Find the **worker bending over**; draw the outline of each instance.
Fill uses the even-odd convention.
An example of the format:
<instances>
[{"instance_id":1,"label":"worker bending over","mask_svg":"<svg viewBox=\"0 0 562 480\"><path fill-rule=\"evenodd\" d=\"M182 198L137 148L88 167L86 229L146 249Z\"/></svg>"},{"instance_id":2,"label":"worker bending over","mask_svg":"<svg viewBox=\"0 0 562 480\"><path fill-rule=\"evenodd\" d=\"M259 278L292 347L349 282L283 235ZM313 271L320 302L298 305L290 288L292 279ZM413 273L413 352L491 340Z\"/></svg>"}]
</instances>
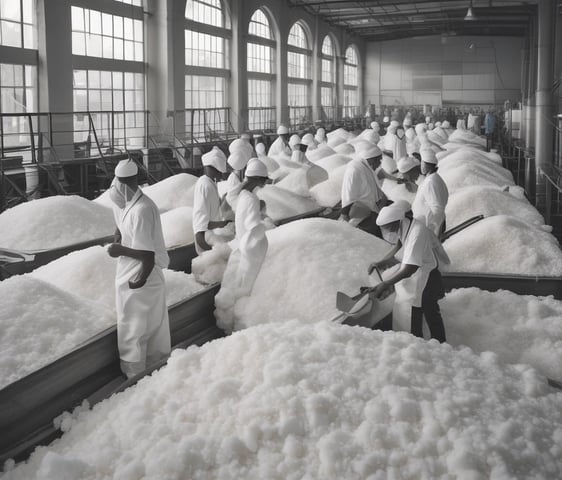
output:
<instances>
[{"instance_id":1,"label":"worker bending over","mask_svg":"<svg viewBox=\"0 0 562 480\"><path fill-rule=\"evenodd\" d=\"M193 210L192 217L193 232L195 233L195 247L198 255L212 248L206 235L212 229L224 227L228 222L228 220L222 220L221 209L221 203L216 182L221 179L223 174L227 172L226 165L226 158L223 152L217 147L213 147L211 151L202 156L202 162L204 169L204 174L197 180L194 190Z\"/></svg>"},{"instance_id":2,"label":"worker bending over","mask_svg":"<svg viewBox=\"0 0 562 480\"><path fill-rule=\"evenodd\" d=\"M284 125L280 125L277 130L278 138L274 141L270 147L268 152L268 156L274 156L282 154L286 155L290 157L292 152L289 143L289 136L290 138L289 129Z\"/></svg>"},{"instance_id":3,"label":"worker bending over","mask_svg":"<svg viewBox=\"0 0 562 480\"><path fill-rule=\"evenodd\" d=\"M170 353L171 346L164 274L162 269L167 267L169 260L165 246L159 212L153 201L140 190L137 179L138 167L132 160L121 160L115 170L115 177L109 191L110 197L114 203L113 212L117 227L115 242L108 247L108 254L113 257L118 257L116 275L116 301L118 346L123 373L129 378L141 373L148 366L162 359Z\"/></svg>"},{"instance_id":4,"label":"worker bending over","mask_svg":"<svg viewBox=\"0 0 562 480\"><path fill-rule=\"evenodd\" d=\"M438 268L439 264L449 264L450 260L438 239L430 230L417 220L412 218L410 214L401 202L382 208L377 220L377 224L381 229L383 238L390 243L395 246L385 258L370 265L368 271L370 275L375 267L382 268L398 263L394 256L400 260L401 266L394 274L376 286L362 289L369 291L377 298L384 297L392 285L400 284L403 291L400 301L410 306L410 330L413 335L423 337L423 322L424 316L428 325L431 336L441 342L446 342L445 330L438 302L444 295L442 279Z\"/></svg>"},{"instance_id":5,"label":"worker bending over","mask_svg":"<svg viewBox=\"0 0 562 480\"><path fill-rule=\"evenodd\" d=\"M246 177L238 197L235 217L236 239L230 244L234 247L230 257L221 284L221 289L216 297L218 325L228 332L232 331L234 320L234 306L239 297L250 295L257 276L264 261L268 246L268 241L265 233L267 229L262 217L262 206L260 200L254 192L258 189L263 187L268 179L267 167L258 158L253 158L248 163L246 170Z\"/></svg>"},{"instance_id":6,"label":"worker bending over","mask_svg":"<svg viewBox=\"0 0 562 480\"><path fill-rule=\"evenodd\" d=\"M420 221L428 227L435 235L439 236L446 228L445 219L445 210L448 200L448 190L444 181L437 172L437 160L435 152L431 148L426 148L421 150L421 173L426 177L419 187L414 201L412 207L414 218Z\"/></svg>"}]
</instances>

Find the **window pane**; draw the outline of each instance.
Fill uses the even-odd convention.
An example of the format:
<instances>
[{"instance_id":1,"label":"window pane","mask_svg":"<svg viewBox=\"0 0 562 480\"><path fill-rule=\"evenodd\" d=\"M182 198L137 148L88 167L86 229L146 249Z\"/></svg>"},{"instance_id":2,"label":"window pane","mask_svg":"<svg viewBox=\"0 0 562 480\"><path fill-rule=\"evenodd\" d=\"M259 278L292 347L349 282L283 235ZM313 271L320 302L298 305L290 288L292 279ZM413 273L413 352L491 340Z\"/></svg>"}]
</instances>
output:
<instances>
[{"instance_id":1,"label":"window pane","mask_svg":"<svg viewBox=\"0 0 562 480\"><path fill-rule=\"evenodd\" d=\"M112 72L108 71L101 71L100 74L100 85L102 89L111 89L112 87Z\"/></svg>"},{"instance_id":2,"label":"window pane","mask_svg":"<svg viewBox=\"0 0 562 480\"><path fill-rule=\"evenodd\" d=\"M112 72L113 84L113 88L116 89L123 89L123 73L121 72Z\"/></svg>"},{"instance_id":3,"label":"window pane","mask_svg":"<svg viewBox=\"0 0 562 480\"><path fill-rule=\"evenodd\" d=\"M133 40L134 38L133 24L133 20L129 18L124 18L124 38L129 40Z\"/></svg>"},{"instance_id":4,"label":"window pane","mask_svg":"<svg viewBox=\"0 0 562 480\"><path fill-rule=\"evenodd\" d=\"M0 10L2 19L11 20L17 22L21 22L20 4L19 0L0 0Z\"/></svg>"},{"instance_id":5,"label":"window pane","mask_svg":"<svg viewBox=\"0 0 562 480\"><path fill-rule=\"evenodd\" d=\"M123 38L123 17L115 16L113 17L114 25L114 33L115 37Z\"/></svg>"},{"instance_id":6,"label":"window pane","mask_svg":"<svg viewBox=\"0 0 562 480\"><path fill-rule=\"evenodd\" d=\"M87 109L87 90L82 90L76 89L74 90L73 101L73 110L76 111L86 111Z\"/></svg>"},{"instance_id":7,"label":"window pane","mask_svg":"<svg viewBox=\"0 0 562 480\"><path fill-rule=\"evenodd\" d=\"M102 31L103 35L110 36L114 35L113 34L113 16L109 14L103 12L102 17Z\"/></svg>"},{"instance_id":8,"label":"window pane","mask_svg":"<svg viewBox=\"0 0 562 480\"><path fill-rule=\"evenodd\" d=\"M134 20L134 37L135 41L139 42L143 40L143 30L142 21L138 20Z\"/></svg>"},{"instance_id":9,"label":"window pane","mask_svg":"<svg viewBox=\"0 0 562 480\"><path fill-rule=\"evenodd\" d=\"M90 33L98 34L102 34L101 27L101 12L93 10L90 10L90 22L89 29Z\"/></svg>"},{"instance_id":10,"label":"window pane","mask_svg":"<svg viewBox=\"0 0 562 480\"><path fill-rule=\"evenodd\" d=\"M31 0L23 0L23 22L26 23L30 24L34 24L34 16L33 1Z\"/></svg>"},{"instance_id":11,"label":"window pane","mask_svg":"<svg viewBox=\"0 0 562 480\"><path fill-rule=\"evenodd\" d=\"M22 48L21 29L21 24L6 21L2 21L1 25L2 45Z\"/></svg>"},{"instance_id":12,"label":"window pane","mask_svg":"<svg viewBox=\"0 0 562 480\"><path fill-rule=\"evenodd\" d=\"M124 44L123 40L119 39L115 38L117 39L114 39L114 58L118 60L122 60L124 57Z\"/></svg>"},{"instance_id":13,"label":"window pane","mask_svg":"<svg viewBox=\"0 0 562 480\"><path fill-rule=\"evenodd\" d=\"M103 57L106 58L113 58L113 38L104 36L103 38L102 36L103 48Z\"/></svg>"},{"instance_id":14,"label":"window pane","mask_svg":"<svg viewBox=\"0 0 562 480\"><path fill-rule=\"evenodd\" d=\"M23 26L24 42L24 48L34 49L36 48L35 37L34 28L32 25L28 25L24 24Z\"/></svg>"},{"instance_id":15,"label":"window pane","mask_svg":"<svg viewBox=\"0 0 562 480\"><path fill-rule=\"evenodd\" d=\"M85 31L84 20L84 9L79 7L71 6L72 31Z\"/></svg>"},{"instance_id":16,"label":"window pane","mask_svg":"<svg viewBox=\"0 0 562 480\"><path fill-rule=\"evenodd\" d=\"M89 71L88 72L88 88L90 89L94 88L95 89L99 89L101 85L100 82L100 72L91 70Z\"/></svg>"},{"instance_id":17,"label":"window pane","mask_svg":"<svg viewBox=\"0 0 562 480\"><path fill-rule=\"evenodd\" d=\"M87 72L84 70L74 70L73 74L74 84L74 88L86 88L87 86Z\"/></svg>"},{"instance_id":18,"label":"window pane","mask_svg":"<svg viewBox=\"0 0 562 480\"><path fill-rule=\"evenodd\" d=\"M1 78L0 76L2 86L13 86L14 84L14 65L10 64L1 64Z\"/></svg>"},{"instance_id":19,"label":"window pane","mask_svg":"<svg viewBox=\"0 0 562 480\"><path fill-rule=\"evenodd\" d=\"M133 61L134 59L134 45L132 41L125 40L124 45L124 59L127 60Z\"/></svg>"}]
</instances>

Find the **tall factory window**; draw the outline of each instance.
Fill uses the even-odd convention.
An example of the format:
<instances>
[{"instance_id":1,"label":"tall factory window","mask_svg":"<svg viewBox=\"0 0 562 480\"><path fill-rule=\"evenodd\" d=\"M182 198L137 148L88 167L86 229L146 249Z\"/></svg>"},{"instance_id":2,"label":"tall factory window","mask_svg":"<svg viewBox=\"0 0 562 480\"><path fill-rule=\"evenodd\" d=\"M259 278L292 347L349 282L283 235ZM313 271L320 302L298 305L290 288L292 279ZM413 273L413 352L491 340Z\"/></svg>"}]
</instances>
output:
<instances>
[{"instance_id":1,"label":"tall factory window","mask_svg":"<svg viewBox=\"0 0 562 480\"><path fill-rule=\"evenodd\" d=\"M293 127L303 126L311 122L311 115L310 94L311 84L310 73L311 53L310 44L301 22L296 22L292 27L289 33L288 40L288 94L289 116L290 122Z\"/></svg>"}]
</instances>

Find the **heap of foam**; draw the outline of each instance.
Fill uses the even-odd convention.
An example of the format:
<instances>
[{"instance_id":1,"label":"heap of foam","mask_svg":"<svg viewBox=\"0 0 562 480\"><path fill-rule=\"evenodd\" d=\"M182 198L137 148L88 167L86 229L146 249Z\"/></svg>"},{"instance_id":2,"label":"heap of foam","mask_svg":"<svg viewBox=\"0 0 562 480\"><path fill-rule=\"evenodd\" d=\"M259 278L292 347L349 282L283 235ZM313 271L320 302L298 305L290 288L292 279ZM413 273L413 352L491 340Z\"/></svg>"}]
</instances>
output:
<instances>
[{"instance_id":1,"label":"heap of foam","mask_svg":"<svg viewBox=\"0 0 562 480\"><path fill-rule=\"evenodd\" d=\"M161 220L164 239L166 248L170 249L176 247L190 244L194 242L194 237L192 221L192 207L180 207L169 210L161 215Z\"/></svg>"},{"instance_id":2,"label":"heap of foam","mask_svg":"<svg viewBox=\"0 0 562 480\"><path fill-rule=\"evenodd\" d=\"M79 297L97 302L114 311L115 307L115 277L117 260L109 256L105 247L97 246L73 252L33 271L29 275L49 283L63 290ZM167 305L170 306L187 298L203 288L193 277L182 272L175 272L165 268L164 273L166 281Z\"/></svg>"},{"instance_id":3,"label":"heap of foam","mask_svg":"<svg viewBox=\"0 0 562 480\"><path fill-rule=\"evenodd\" d=\"M562 252L555 237L541 229L517 218L503 215L499 215L484 219L470 226L446 240L444 246L451 259L451 264L447 270L458 272L472 272L506 274L515 274L535 276L562 276Z\"/></svg>"},{"instance_id":4,"label":"heap of foam","mask_svg":"<svg viewBox=\"0 0 562 480\"><path fill-rule=\"evenodd\" d=\"M8 209L0 214L1 247L26 251L44 250L53 249L112 235L115 230L113 215L110 209L78 196L52 196L23 203Z\"/></svg>"},{"instance_id":5,"label":"heap of foam","mask_svg":"<svg viewBox=\"0 0 562 480\"><path fill-rule=\"evenodd\" d=\"M185 173L175 175L171 176L152 185L143 188L143 192L149 196L156 204L161 213L180 207L193 207L193 199L194 187L198 177Z\"/></svg>"},{"instance_id":6,"label":"heap of foam","mask_svg":"<svg viewBox=\"0 0 562 480\"><path fill-rule=\"evenodd\" d=\"M454 346L466 345L477 352L494 352L503 363L528 364L547 377L562 381L562 301L549 297L523 296L507 291L488 292L474 288L452 290L440 303L447 334L447 342Z\"/></svg>"},{"instance_id":7,"label":"heap of foam","mask_svg":"<svg viewBox=\"0 0 562 480\"><path fill-rule=\"evenodd\" d=\"M0 389L33 372L59 358L89 338L115 323L115 313L103 304L87 300L30 275L20 275L0 282L0 297L2 301L0 314Z\"/></svg>"},{"instance_id":8,"label":"heap of foam","mask_svg":"<svg viewBox=\"0 0 562 480\"><path fill-rule=\"evenodd\" d=\"M444 146L447 150L438 152L436 156L440 161L453 153L457 154L456 159L463 160L468 158L475 159L488 160L495 163L495 164L502 165L502 157L498 153L492 152L486 152L473 147L463 145L459 144L449 143Z\"/></svg>"},{"instance_id":9,"label":"heap of foam","mask_svg":"<svg viewBox=\"0 0 562 480\"><path fill-rule=\"evenodd\" d=\"M367 268L372 261L382 258L390 248L389 244L344 222L318 218L292 222L267 232L269 244L266 256L254 285L251 296L239 299L234 309L236 318L232 329L236 330L259 324L282 322L289 318L299 318L304 322L314 322L336 316L338 312L335 306L337 290L350 294L358 294L360 286L368 285ZM223 324L231 325L231 320L229 316Z\"/></svg>"},{"instance_id":10,"label":"heap of foam","mask_svg":"<svg viewBox=\"0 0 562 480\"><path fill-rule=\"evenodd\" d=\"M486 186L473 186L459 189L449 197L445 212L448 226L453 227L477 215L483 215L486 217L497 215L506 215L518 218L528 223L538 226L542 226L545 222L542 216L525 198L521 199L507 191L505 191L498 187Z\"/></svg>"},{"instance_id":11,"label":"heap of foam","mask_svg":"<svg viewBox=\"0 0 562 480\"><path fill-rule=\"evenodd\" d=\"M82 410L59 419L65 434L49 447L38 448L27 462L6 473L3 480L79 478L83 480L106 479L264 479L279 480L309 478L358 480L363 479L400 478L406 480L501 478L560 478L562 471L562 421L561 398L533 368L506 366L491 353L475 355L469 348L455 349L449 345L423 341L405 333L385 333L326 323L306 326L296 321L278 325L257 327L187 350L175 350L166 367L89 410Z\"/></svg>"},{"instance_id":12,"label":"heap of foam","mask_svg":"<svg viewBox=\"0 0 562 480\"><path fill-rule=\"evenodd\" d=\"M305 154L308 160L315 163L323 158L328 157L335 154L336 152L326 144L320 144L317 148L312 150L308 149Z\"/></svg>"},{"instance_id":13,"label":"heap of foam","mask_svg":"<svg viewBox=\"0 0 562 480\"><path fill-rule=\"evenodd\" d=\"M416 192L409 192L404 184L399 184L395 181L385 179L382 184L382 189L388 199L392 200L394 202L401 200L407 201L410 204L412 204L416 196Z\"/></svg>"},{"instance_id":14,"label":"heap of foam","mask_svg":"<svg viewBox=\"0 0 562 480\"><path fill-rule=\"evenodd\" d=\"M513 177L509 171L490 162L475 160L457 161L452 154L439 162L439 168L438 172L445 182L448 188L450 195L461 188L479 185L482 186L491 186L502 187L514 185Z\"/></svg>"},{"instance_id":15,"label":"heap of foam","mask_svg":"<svg viewBox=\"0 0 562 480\"><path fill-rule=\"evenodd\" d=\"M352 160L352 157L345 155L337 154L327 156L320 159L315 162L316 164L325 170L329 173L348 163Z\"/></svg>"},{"instance_id":16,"label":"heap of foam","mask_svg":"<svg viewBox=\"0 0 562 480\"><path fill-rule=\"evenodd\" d=\"M320 208L320 205L313 199L309 197L304 197L274 185L266 185L265 187L257 190L257 195L260 199L265 201L268 215L272 219L276 221L310 212Z\"/></svg>"}]
</instances>

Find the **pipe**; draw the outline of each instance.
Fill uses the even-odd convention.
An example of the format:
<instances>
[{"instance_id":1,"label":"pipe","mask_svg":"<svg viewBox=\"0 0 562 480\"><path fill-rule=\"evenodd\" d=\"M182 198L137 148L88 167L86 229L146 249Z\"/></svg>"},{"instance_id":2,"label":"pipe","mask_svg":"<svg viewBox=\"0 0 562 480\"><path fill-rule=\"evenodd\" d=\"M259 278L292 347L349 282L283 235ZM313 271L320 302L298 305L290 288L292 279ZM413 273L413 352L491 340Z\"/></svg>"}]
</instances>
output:
<instances>
[{"instance_id":1,"label":"pipe","mask_svg":"<svg viewBox=\"0 0 562 480\"><path fill-rule=\"evenodd\" d=\"M553 100L552 87L554 75L554 54L556 10L557 2L553 0L542 0L538 5L538 35L537 68L536 115L536 145L535 149L536 155L536 169L545 168L553 164ZM544 205L545 199L545 181L543 177L537 174L537 205Z\"/></svg>"}]
</instances>

